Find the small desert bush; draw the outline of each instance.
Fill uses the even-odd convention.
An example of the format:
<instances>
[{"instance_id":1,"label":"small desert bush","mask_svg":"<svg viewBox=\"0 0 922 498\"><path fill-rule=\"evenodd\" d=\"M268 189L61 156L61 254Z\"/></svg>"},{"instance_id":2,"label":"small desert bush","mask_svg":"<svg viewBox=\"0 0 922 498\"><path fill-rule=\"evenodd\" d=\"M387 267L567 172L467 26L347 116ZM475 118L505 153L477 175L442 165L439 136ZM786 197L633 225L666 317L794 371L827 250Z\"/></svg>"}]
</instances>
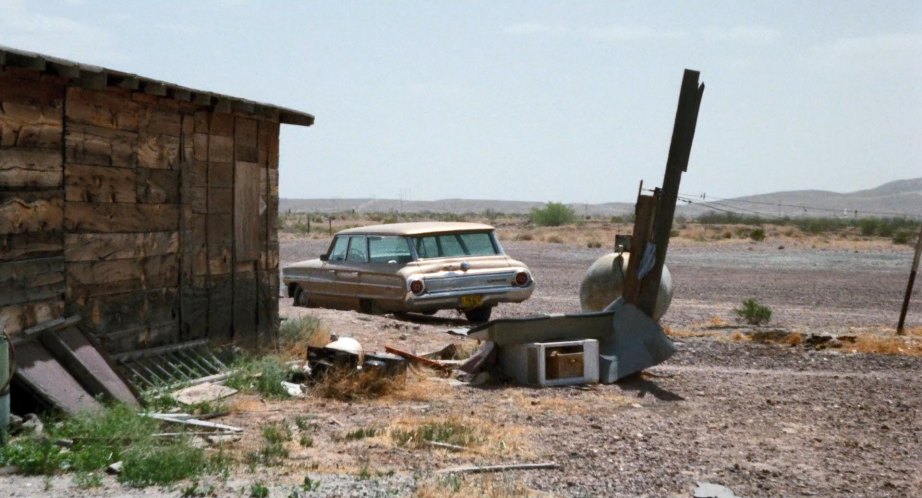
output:
<instances>
[{"instance_id":1,"label":"small desert bush","mask_svg":"<svg viewBox=\"0 0 922 498\"><path fill-rule=\"evenodd\" d=\"M537 225L542 226L559 226L575 222L577 217L575 211L568 205L561 203L549 202L542 208L533 208L530 213L532 222Z\"/></svg>"},{"instance_id":2,"label":"small desert bush","mask_svg":"<svg viewBox=\"0 0 922 498\"><path fill-rule=\"evenodd\" d=\"M743 302L741 307L734 309L735 314L742 320L751 325L760 325L769 323L772 315L772 310L768 307L761 304L754 299L748 299Z\"/></svg>"},{"instance_id":3,"label":"small desert bush","mask_svg":"<svg viewBox=\"0 0 922 498\"><path fill-rule=\"evenodd\" d=\"M329 333L321 319L311 315L305 315L300 317L294 317L283 320L279 328L279 349L288 356L297 357L304 357L308 345L322 346L329 342Z\"/></svg>"},{"instance_id":4,"label":"small desert bush","mask_svg":"<svg viewBox=\"0 0 922 498\"><path fill-rule=\"evenodd\" d=\"M907 244L912 245L913 240L915 234L911 231L907 229L901 229L896 231L893 235L892 240L894 244Z\"/></svg>"},{"instance_id":5,"label":"small desert bush","mask_svg":"<svg viewBox=\"0 0 922 498\"><path fill-rule=\"evenodd\" d=\"M763 228L758 228L751 230L748 237L754 241L759 242L764 240L766 235Z\"/></svg>"},{"instance_id":6,"label":"small desert bush","mask_svg":"<svg viewBox=\"0 0 922 498\"><path fill-rule=\"evenodd\" d=\"M564 243L564 240L558 235L554 234L547 237L545 241L549 243L560 244Z\"/></svg>"}]
</instances>

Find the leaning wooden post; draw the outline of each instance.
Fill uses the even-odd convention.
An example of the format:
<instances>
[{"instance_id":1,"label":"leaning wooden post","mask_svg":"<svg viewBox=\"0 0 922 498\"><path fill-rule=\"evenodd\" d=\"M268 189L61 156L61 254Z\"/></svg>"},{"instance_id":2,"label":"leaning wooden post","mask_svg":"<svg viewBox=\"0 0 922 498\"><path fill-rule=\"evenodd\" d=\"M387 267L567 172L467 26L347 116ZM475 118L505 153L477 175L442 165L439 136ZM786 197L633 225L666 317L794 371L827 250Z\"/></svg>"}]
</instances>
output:
<instances>
[{"instance_id":1,"label":"leaning wooden post","mask_svg":"<svg viewBox=\"0 0 922 498\"><path fill-rule=\"evenodd\" d=\"M626 302L637 305L640 288L640 280L638 276L641 261L647 245L651 239L653 224L656 211L657 199L652 195L638 195L637 202L635 206L635 220L632 234L630 255L627 268L624 277L622 296Z\"/></svg>"},{"instance_id":2,"label":"leaning wooden post","mask_svg":"<svg viewBox=\"0 0 922 498\"><path fill-rule=\"evenodd\" d=\"M905 318L907 314L911 296L920 260L920 254L922 254L922 228L920 231L916 244L912 267L903 302L899 319L897 330L897 335L904 335L905 333L904 328Z\"/></svg>"},{"instance_id":3,"label":"leaning wooden post","mask_svg":"<svg viewBox=\"0 0 922 498\"><path fill-rule=\"evenodd\" d=\"M665 261L678 195L681 176L687 169L700 105L705 85L698 83L700 72L686 69L684 73L663 184L656 212L653 230L653 244L655 244L655 264L641 279L638 307L652 318L658 294L663 265Z\"/></svg>"}]
</instances>

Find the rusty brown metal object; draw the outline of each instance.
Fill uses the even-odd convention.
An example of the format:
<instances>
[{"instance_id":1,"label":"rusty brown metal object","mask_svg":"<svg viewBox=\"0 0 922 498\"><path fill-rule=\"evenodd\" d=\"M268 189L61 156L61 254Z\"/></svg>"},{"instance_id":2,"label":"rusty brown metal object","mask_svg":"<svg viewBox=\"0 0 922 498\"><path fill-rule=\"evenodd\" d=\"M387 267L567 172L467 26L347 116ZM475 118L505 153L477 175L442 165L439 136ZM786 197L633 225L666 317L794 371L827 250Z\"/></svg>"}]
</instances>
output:
<instances>
[{"instance_id":1,"label":"rusty brown metal object","mask_svg":"<svg viewBox=\"0 0 922 498\"><path fill-rule=\"evenodd\" d=\"M656 245L656 259L653 267L640 282L640 291L637 306L648 315L652 317L657 298L662 269L665 262L682 173L687 170L700 105L705 85L698 83L700 72L686 69L683 78L677 109L673 133L662 188L653 225L653 241Z\"/></svg>"}]
</instances>

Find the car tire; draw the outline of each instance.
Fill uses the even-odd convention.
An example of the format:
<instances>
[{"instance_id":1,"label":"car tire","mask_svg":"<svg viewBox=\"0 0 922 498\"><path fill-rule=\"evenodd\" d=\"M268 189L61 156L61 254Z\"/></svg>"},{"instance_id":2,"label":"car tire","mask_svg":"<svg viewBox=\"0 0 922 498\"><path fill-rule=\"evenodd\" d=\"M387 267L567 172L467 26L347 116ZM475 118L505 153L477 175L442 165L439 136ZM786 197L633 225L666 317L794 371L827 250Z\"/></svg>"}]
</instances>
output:
<instances>
[{"instance_id":1,"label":"car tire","mask_svg":"<svg viewBox=\"0 0 922 498\"><path fill-rule=\"evenodd\" d=\"M472 323L481 323L489 321L492 312L493 306L485 306L464 311L464 314L468 321Z\"/></svg>"},{"instance_id":2,"label":"car tire","mask_svg":"<svg viewBox=\"0 0 922 498\"><path fill-rule=\"evenodd\" d=\"M295 294L293 300L293 305L299 307L309 307L310 305L309 296L306 290L305 290L299 286L295 289Z\"/></svg>"}]
</instances>

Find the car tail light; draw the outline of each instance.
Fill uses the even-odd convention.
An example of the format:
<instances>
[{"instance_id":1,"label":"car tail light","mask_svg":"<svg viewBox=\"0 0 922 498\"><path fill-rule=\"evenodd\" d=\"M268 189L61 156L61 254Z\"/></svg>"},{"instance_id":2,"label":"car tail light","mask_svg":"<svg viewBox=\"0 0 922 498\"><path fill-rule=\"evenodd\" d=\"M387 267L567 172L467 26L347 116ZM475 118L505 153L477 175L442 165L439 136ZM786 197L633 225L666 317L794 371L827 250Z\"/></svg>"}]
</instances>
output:
<instances>
[{"instance_id":1,"label":"car tail light","mask_svg":"<svg viewBox=\"0 0 922 498\"><path fill-rule=\"evenodd\" d=\"M415 294L421 294L424 290L425 287L422 280L415 280L410 283L409 290Z\"/></svg>"},{"instance_id":2,"label":"car tail light","mask_svg":"<svg viewBox=\"0 0 922 498\"><path fill-rule=\"evenodd\" d=\"M527 272L522 271L515 274L515 284L519 286L526 286L529 282L529 276Z\"/></svg>"}]
</instances>

